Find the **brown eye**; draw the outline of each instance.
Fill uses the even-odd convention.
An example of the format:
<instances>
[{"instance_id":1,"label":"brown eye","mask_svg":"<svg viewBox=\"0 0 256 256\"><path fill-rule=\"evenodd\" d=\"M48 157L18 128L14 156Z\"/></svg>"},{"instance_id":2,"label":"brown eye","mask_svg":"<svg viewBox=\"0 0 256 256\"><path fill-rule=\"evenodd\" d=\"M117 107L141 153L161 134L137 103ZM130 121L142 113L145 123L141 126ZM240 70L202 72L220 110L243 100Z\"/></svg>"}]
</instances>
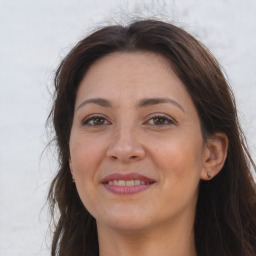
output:
<instances>
[{"instance_id":1,"label":"brown eye","mask_svg":"<svg viewBox=\"0 0 256 256\"><path fill-rule=\"evenodd\" d=\"M95 126L95 127L99 126L108 125L109 123L104 117L98 116L94 116L96 117L92 117L83 121L82 125L87 126Z\"/></svg>"},{"instance_id":2,"label":"brown eye","mask_svg":"<svg viewBox=\"0 0 256 256\"><path fill-rule=\"evenodd\" d=\"M90 121L92 121L93 125L103 125L105 121L103 118L99 117L95 118L94 118Z\"/></svg>"},{"instance_id":3,"label":"brown eye","mask_svg":"<svg viewBox=\"0 0 256 256\"><path fill-rule=\"evenodd\" d=\"M147 122L151 125L160 126L170 125L175 123L169 118L165 116L156 116L152 118Z\"/></svg>"},{"instance_id":4,"label":"brown eye","mask_svg":"<svg viewBox=\"0 0 256 256\"><path fill-rule=\"evenodd\" d=\"M166 120L167 122L166 118L158 117L157 118L153 118L153 123L156 125L162 125L166 124Z\"/></svg>"}]
</instances>

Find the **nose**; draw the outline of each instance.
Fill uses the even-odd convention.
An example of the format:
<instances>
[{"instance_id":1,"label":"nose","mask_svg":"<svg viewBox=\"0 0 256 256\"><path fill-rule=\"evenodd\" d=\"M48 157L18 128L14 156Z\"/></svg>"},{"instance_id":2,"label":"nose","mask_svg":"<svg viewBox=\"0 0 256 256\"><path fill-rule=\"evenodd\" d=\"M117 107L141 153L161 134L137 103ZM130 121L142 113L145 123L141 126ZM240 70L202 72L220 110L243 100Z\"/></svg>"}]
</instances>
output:
<instances>
[{"instance_id":1,"label":"nose","mask_svg":"<svg viewBox=\"0 0 256 256\"><path fill-rule=\"evenodd\" d=\"M107 157L111 159L112 160L118 160L124 162L128 162L135 161L143 159L145 155L145 151L141 143L138 138L136 131L130 128L123 128L125 129L120 129L113 134L111 142L108 148L106 153Z\"/></svg>"}]
</instances>

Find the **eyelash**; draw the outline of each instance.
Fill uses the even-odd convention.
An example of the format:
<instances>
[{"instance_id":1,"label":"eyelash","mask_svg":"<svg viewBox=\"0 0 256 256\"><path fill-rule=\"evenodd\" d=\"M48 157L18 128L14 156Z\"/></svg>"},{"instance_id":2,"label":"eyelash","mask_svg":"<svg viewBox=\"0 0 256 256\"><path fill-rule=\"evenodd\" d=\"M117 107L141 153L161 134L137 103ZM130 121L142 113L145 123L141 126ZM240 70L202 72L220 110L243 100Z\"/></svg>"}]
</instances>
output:
<instances>
[{"instance_id":1,"label":"eyelash","mask_svg":"<svg viewBox=\"0 0 256 256\"><path fill-rule=\"evenodd\" d=\"M151 116L152 117L145 122L149 122L150 120L159 119L160 119L164 120L164 124L157 125L155 124L149 124L149 125L161 127L173 125L176 125L176 121L168 116L169 115L161 114L153 114L155 115Z\"/></svg>"},{"instance_id":2,"label":"eyelash","mask_svg":"<svg viewBox=\"0 0 256 256\"><path fill-rule=\"evenodd\" d=\"M105 126L107 121L107 125L112 124L104 117L99 115L98 117L97 115L95 116L89 117L82 121L82 126L96 127L100 127ZM151 116L147 121L143 123L143 125L147 123L149 123L150 120L162 119L164 122L164 124L158 124L160 125L152 124L148 124L151 126L156 126L161 127L173 125L176 125L176 121L171 118L168 116L164 114L155 114L153 117L151 114ZM90 121L94 121L97 119L101 119L103 122L103 124L90 124Z\"/></svg>"},{"instance_id":3,"label":"eyelash","mask_svg":"<svg viewBox=\"0 0 256 256\"><path fill-rule=\"evenodd\" d=\"M107 118L104 117L99 115L100 116L94 116L87 118L86 119L82 121L82 126L98 127L104 126L105 124L96 125L92 124L89 124L90 121L95 121L93 120L100 119L104 121L104 124L106 120L109 124L111 123L105 119Z\"/></svg>"}]
</instances>

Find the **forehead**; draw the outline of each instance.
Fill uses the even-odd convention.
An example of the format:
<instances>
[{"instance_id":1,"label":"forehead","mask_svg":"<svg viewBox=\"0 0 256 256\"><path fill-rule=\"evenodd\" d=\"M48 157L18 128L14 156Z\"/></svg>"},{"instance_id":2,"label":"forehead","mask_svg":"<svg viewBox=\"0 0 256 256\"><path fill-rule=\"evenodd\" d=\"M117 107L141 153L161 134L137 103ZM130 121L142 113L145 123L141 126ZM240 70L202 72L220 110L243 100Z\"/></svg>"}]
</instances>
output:
<instances>
[{"instance_id":1,"label":"forehead","mask_svg":"<svg viewBox=\"0 0 256 256\"><path fill-rule=\"evenodd\" d=\"M189 95L186 90L184 85L171 68L171 66L167 59L158 54L147 52L134 52L130 53L124 52L116 52L100 59L93 63L87 71L80 84L76 100L77 104L86 98L97 97L105 98L106 97L115 101L124 101L128 98L130 102L143 98L162 97L167 96L183 102L188 101L192 103Z\"/></svg>"}]
</instances>

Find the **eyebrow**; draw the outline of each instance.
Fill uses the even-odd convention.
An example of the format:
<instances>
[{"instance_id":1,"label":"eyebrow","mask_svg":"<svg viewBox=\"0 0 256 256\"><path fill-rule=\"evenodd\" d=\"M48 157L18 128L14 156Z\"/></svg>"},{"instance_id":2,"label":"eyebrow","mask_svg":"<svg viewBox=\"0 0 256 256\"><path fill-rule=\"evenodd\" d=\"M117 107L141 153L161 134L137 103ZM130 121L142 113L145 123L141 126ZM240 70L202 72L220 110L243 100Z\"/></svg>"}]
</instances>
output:
<instances>
[{"instance_id":1,"label":"eyebrow","mask_svg":"<svg viewBox=\"0 0 256 256\"><path fill-rule=\"evenodd\" d=\"M138 104L138 107L143 107L159 104L166 103L170 103L174 105L180 109L184 112L185 112L184 109L179 103L172 99L168 98L147 98L140 100Z\"/></svg>"},{"instance_id":2,"label":"eyebrow","mask_svg":"<svg viewBox=\"0 0 256 256\"><path fill-rule=\"evenodd\" d=\"M89 104L95 104L105 107L112 107L112 105L110 101L102 98L90 98L92 99L88 99L84 101L78 106L76 110L80 109L81 107L86 105Z\"/></svg>"},{"instance_id":3,"label":"eyebrow","mask_svg":"<svg viewBox=\"0 0 256 256\"><path fill-rule=\"evenodd\" d=\"M147 98L140 100L136 105L136 107L145 107L159 104L166 103L170 103L174 105L184 112L185 112L183 107L177 102L176 101L169 98ZM84 101L77 107L76 111L82 107L88 104L94 104L99 105L105 107L111 107L113 106L111 102L109 100L102 98L92 98Z\"/></svg>"}]
</instances>

